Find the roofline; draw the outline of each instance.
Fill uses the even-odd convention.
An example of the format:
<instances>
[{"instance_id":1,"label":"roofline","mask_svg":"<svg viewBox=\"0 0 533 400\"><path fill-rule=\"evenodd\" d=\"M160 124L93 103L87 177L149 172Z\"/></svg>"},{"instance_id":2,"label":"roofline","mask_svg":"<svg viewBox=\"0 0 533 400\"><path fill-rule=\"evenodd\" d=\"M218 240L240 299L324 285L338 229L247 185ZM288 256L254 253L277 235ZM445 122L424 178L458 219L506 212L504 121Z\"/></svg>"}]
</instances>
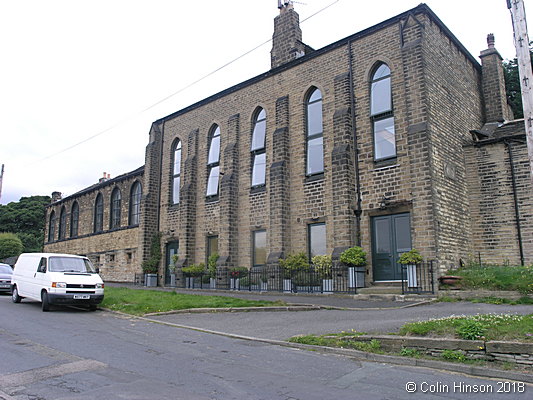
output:
<instances>
[{"instance_id":1,"label":"roofline","mask_svg":"<svg viewBox=\"0 0 533 400\"><path fill-rule=\"evenodd\" d=\"M138 176L143 174L145 166L144 165L132 171L118 176L100 183L95 184L75 193L50 204L46 205L47 208L52 206L56 206L61 204L74 198L79 197L93 191L102 189L102 188L120 181L126 180L132 177Z\"/></svg>"},{"instance_id":2,"label":"roofline","mask_svg":"<svg viewBox=\"0 0 533 400\"><path fill-rule=\"evenodd\" d=\"M473 65L479 71L481 71L481 66L478 61L464 46L431 9L424 2L415 7L375 25L363 30L301 57L230 87L155 121L152 123L158 125L226 96L268 78L306 62L345 45L351 42L362 38L397 23L412 14L425 14L438 25L440 29L444 32Z\"/></svg>"}]
</instances>

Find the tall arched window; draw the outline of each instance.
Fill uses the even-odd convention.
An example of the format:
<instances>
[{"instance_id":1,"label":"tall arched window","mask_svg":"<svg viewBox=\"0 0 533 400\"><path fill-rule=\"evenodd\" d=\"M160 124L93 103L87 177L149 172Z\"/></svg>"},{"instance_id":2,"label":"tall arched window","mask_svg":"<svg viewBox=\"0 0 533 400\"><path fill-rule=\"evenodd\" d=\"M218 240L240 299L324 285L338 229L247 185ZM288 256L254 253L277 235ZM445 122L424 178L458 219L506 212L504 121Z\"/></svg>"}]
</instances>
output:
<instances>
[{"instance_id":1,"label":"tall arched window","mask_svg":"<svg viewBox=\"0 0 533 400\"><path fill-rule=\"evenodd\" d=\"M180 200L181 169L182 144L179 139L174 146L173 157L173 181L172 204L179 204Z\"/></svg>"},{"instance_id":2,"label":"tall arched window","mask_svg":"<svg viewBox=\"0 0 533 400\"><path fill-rule=\"evenodd\" d=\"M265 147L266 125L266 113L264 109L260 108L255 113L252 136L251 147L252 169L252 175L251 186L256 187L265 185L266 178L266 156Z\"/></svg>"},{"instance_id":3,"label":"tall arched window","mask_svg":"<svg viewBox=\"0 0 533 400\"><path fill-rule=\"evenodd\" d=\"M374 157L376 161L396 157L396 143L392 100L391 83L391 72L389 68L386 64L382 63L377 66L372 76L370 93L371 101L370 109L374 135Z\"/></svg>"},{"instance_id":4,"label":"tall arched window","mask_svg":"<svg viewBox=\"0 0 533 400\"><path fill-rule=\"evenodd\" d=\"M52 211L50 215L49 223L48 238L48 242L52 242L53 241L55 237L56 217L55 211Z\"/></svg>"},{"instance_id":5,"label":"tall arched window","mask_svg":"<svg viewBox=\"0 0 533 400\"><path fill-rule=\"evenodd\" d=\"M207 184L206 197L212 197L218 195L219 187L219 181L220 149L220 128L215 124L210 131L209 140L209 147L207 167L208 171L208 179Z\"/></svg>"},{"instance_id":6,"label":"tall arched window","mask_svg":"<svg viewBox=\"0 0 533 400\"><path fill-rule=\"evenodd\" d=\"M77 202L74 202L71 209L70 233L70 237L76 237L78 236L79 216L79 206Z\"/></svg>"},{"instance_id":7,"label":"tall arched window","mask_svg":"<svg viewBox=\"0 0 533 400\"><path fill-rule=\"evenodd\" d=\"M142 187L139 182L135 182L132 187L130 195L129 214L129 225L138 225L140 222L140 212L142 191Z\"/></svg>"},{"instance_id":8,"label":"tall arched window","mask_svg":"<svg viewBox=\"0 0 533 400\"><path fill-rule=\"evenodd\" d=\"M60 213L59 230L58 235L58 239L61 240L66 238L66 223L67 215L65 206L64 205L61 209Z\"/></svg>"},{"instance_id":9,"label":"tall arched window","mask_svg":"<svg viewBox=\"0 0 533 400\"><path fill-rule=\"evenodd\" d=\"M94 231L95 233L103 231L103 210L104 206L103 201L103 196L100 194L98 194L95 202L94 213Z\"/></svg>"},{"instance_id":10,"label":"tall arched window","mask_svg":"<svg viewBox=\"0 0 533 400\"><path fill-rule=\"evenodd\" d=\"M118 228L121 224L121 194L119 189L115 188L112 193L111 198L111 202L110 225L110 229Z\"/></svg>"},{"instance_id":11,"label":"tall arched window","mask_svg":"<svg viewBox=\"0 0 533 400\"><path fill-rule=\"evenodd\" d=\"M307 124L307 149L306 156L307 160L306 175L309 176L324 173L323 140L323 122L322 99L321 91L319 89L315 88L310 94L307 101L307 110L306 114Z\"/></svg>"}]
</instances>

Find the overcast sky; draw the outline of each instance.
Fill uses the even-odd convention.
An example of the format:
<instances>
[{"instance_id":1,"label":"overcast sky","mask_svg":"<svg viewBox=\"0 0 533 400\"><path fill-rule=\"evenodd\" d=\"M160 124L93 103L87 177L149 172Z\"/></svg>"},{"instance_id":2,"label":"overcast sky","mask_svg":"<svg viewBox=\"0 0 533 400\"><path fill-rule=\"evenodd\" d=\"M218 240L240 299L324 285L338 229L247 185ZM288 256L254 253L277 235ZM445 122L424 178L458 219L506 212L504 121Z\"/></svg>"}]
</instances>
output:
<instances>
[{"instance_id":1,"label":"overcast sky","mask_svg":"<svg viewBox=\"0 0 533 400\"><path fill-rule=\"evenodd\" d=\"M19 200L22 196L49 195L54 191L62 192L65 197L97 182L104 172L114 177L142 166L150 127L152 122L208 96L270 69L270 42L192 86L188 86L270 39L273 32L273 19L278 13L276 0L231 1L215 0L191 1L161 0L0 0L0 43L1 49L0 78L0 164L5 164L1 204ZM304 42L316 49L353 34L418 5L420 0L303 0L294 4L299 14ZM515 57L510 14L504 0L427 0L427 4L476 58L486 46L486 34L495 33L497 48L505 60ZM311 16L330 4L328 9Z\"/></svg>"}]
</instances>

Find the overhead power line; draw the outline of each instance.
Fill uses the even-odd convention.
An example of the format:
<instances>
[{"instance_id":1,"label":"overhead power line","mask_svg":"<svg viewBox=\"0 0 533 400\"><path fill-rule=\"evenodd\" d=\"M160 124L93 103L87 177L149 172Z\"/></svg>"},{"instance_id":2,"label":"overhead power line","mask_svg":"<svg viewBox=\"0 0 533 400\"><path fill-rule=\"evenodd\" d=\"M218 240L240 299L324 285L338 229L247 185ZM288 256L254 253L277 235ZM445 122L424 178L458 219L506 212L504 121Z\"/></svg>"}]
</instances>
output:
<instances>
[{"instance_id":1,"label":"overhead power line","mask_svg":"<svg viewBox=\"0 0 533 400\"><path fill-rule=\"evenodd\" d=\"M86 138L74 144L59 151L44 157L37 162L41 162L47 160L81 145L118 127L138 116L146 112L163 103L173 97L194 86L232 64L268 43L272 41L272 38L265 41L235 58L194 81L181 88L175 92L167 96L147 107L124 118L113 125ZM334 1L301 21L302 24L308 20L324 11L340 1L341 0L336 0Z\"/></svg>"}]
</instances>

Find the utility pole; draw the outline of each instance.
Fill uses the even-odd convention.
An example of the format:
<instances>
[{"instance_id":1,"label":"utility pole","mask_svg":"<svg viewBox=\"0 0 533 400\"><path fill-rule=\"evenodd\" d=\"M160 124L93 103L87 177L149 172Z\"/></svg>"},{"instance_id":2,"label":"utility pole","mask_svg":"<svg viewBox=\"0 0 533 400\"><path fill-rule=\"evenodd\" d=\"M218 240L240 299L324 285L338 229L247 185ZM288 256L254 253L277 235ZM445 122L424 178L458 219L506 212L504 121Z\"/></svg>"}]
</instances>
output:
<instances>
[{"instance_id":1,"label":"utility pole","mask_svg":"<svg viewBox=\"0 0 533 400\"><path fill-rule=\"evenodd\" d=\"M518 64L524 116L530 172L531 182L533 187L533 77L531 65L531 60L524 3L523 0L506 0L508 9L510 10L513 25L514 39Z\"/></svg>"}]
</instances>

